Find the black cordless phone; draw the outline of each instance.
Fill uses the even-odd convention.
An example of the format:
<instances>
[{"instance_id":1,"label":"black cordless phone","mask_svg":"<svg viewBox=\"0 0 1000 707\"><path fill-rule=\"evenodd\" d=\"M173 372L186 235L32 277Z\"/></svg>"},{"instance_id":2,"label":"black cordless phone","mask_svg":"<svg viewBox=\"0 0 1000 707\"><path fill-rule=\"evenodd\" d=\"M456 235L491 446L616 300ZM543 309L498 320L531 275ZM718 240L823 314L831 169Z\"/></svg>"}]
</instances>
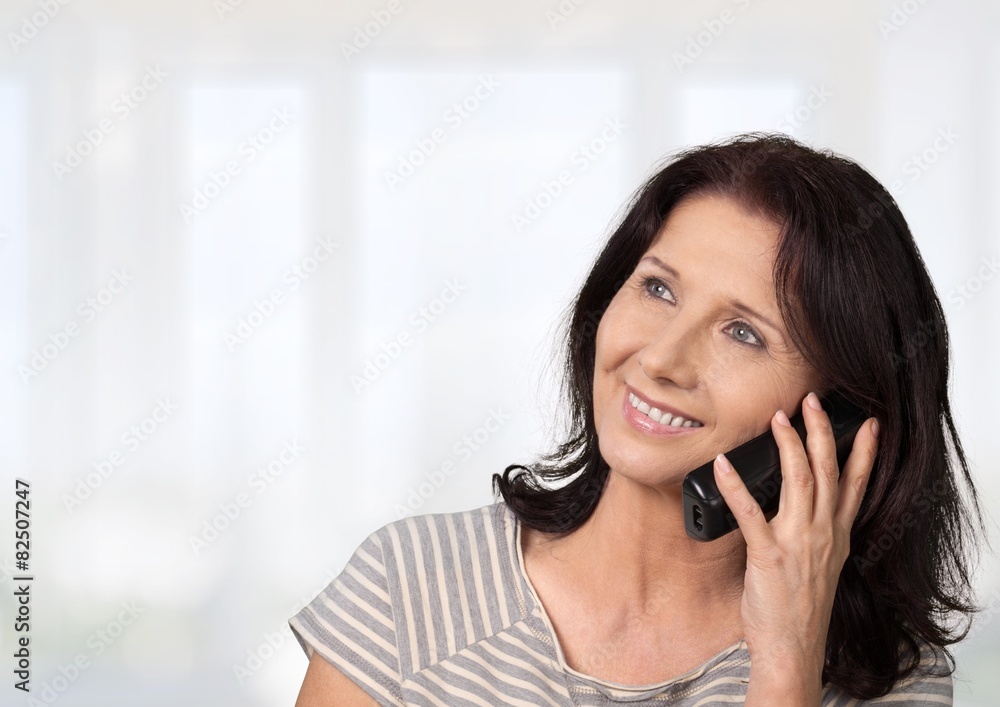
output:
<instances>
[{"instance_id":1,"label":"black cordless phone","mask_svg":"<svg viewBox=\"0 0 1000 707\"><path fill-rule=\"evenodd\" d=\"M714 540L738 528L738 524L716 485L713 471L714 459L688 473L682 484L685 528L691 538L704 541ZM769 429L763 434L725 454L769 520L778 509L781 483L779 447ZM830 418L836 443L838 465L842 469L851 450L857 431L869 416L841 396L834 395L820 400ZM800 413L791 418L790 422L804 443L806 432L804 417Z\"/></svg>"}]
</instances>

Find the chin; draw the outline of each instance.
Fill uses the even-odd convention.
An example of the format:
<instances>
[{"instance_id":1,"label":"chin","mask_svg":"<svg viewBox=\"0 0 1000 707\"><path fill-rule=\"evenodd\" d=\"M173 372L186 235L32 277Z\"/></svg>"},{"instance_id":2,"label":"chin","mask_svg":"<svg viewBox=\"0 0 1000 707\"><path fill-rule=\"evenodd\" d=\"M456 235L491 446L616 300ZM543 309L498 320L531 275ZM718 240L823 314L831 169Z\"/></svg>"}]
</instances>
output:
<instances>
[{"instance_id":1,"label":"chin","mask_svg":"<svg viewBox=\"0 0 1000 707\"><path fill-rule=\"evenodd\" d=\"M612 472L630 480L634 482L658 487L669 486L680 486L686 474L695 468L695 466L679 468L676 463L664 464L662 459L658 461L647 454L616 454L614 450L601 448L601 454L609 466Z\"/></svg>"}]
</instances>

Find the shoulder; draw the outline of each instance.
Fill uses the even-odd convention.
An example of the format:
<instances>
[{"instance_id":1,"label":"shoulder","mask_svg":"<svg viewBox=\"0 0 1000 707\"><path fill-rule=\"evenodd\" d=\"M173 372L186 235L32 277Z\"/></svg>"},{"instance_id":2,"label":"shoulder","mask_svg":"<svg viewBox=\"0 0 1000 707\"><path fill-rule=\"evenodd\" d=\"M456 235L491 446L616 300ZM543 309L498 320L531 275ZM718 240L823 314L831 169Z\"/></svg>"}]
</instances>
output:
<instances>
[{"instance_id":1,"label":"shoulder","mask_svg":"<svg viewBox=\"0 0 1000 707\"><path fill-rule=\"evenodd\" d=\"M921 645L921 665L927 670L929 674L938 675L950 675L954 672L955 666L954 661L949 651L940 646L924 642Z\"/></svg>"},{"instance_id":2,"label":"shoulder","mask_svg":"<svg viewBox=\"0 0 1000 707\"><path fill-rule=\"evenodd\" d=\"M389 522L369 534L356 548L340 573L319 595L288 622L310 659L314 650L374 695L390 700L400 700L401 683L422 670L503 629L521 617L519 594L512 590L511 542L515 528L507 505L498 503L461 512L412 516Z\"/></svg>"},{"instance_id":3,"label":"shoulder","mask_svg":"<svg viewBox=\"0 0 1000 707\"><path fill-rule=\"evenodd\" d=\"M368 537L380 550L402 662L412 674L452 656L473 644L503 631L524 618L525 611L522 587L517 580L516 526L506 505L501 502L460 512L410 516L387 524Z\"/></svg>"},{"instance_id":4,"label":"shoulder","mask_svg":"<svg viewBox=\"0 0 1000 707\"><path fill-rule=\"evenodd\" d=\"M851 704L868 705L892 704L896 707L921 706L930 704L939 705L953 705L953 674L955 667L950 655L944 648L918 639L919 659L914 669L896 683L887 695ZM839 699L846 699L839 690L833 690L827 695L832 701L824 701L823 705L832 704L840 704ZM901 663L901 669L907 666Z\"/></svg>"},{"instance_id":5,"label":"shoulder","mask_svg":"<svg viewBox=\"0 0 1000 707\"><path fill-rule=\"evenodd\" d=\"M429 595L437 602L449 604L453 601L474 606L489 605L506 618L508 601L504 595L514 593L517 583L516 521L505 503L497 503L459 512L409 516L386 524L371 534L361 546L376 549L395 607L428 606Z\"/></svg>"},{"instance_id":6,"label":"shoulder","mask_svg":"<svg viewBox=\"0 0 1000 707\"><path fill-rule=\"evenodd\" d=\"M925 682L929 684L952 684L952 675L956 667L950 652L943 647L920 640L918 640L920 654L918 662L913 672L908 675L901 683Z\"/></svg>"},{"instance_id":7,"label":"shoulder","mask_svg":"<svg viewBox=\"0 0 1000 707\"><path fill-rule=\"evenodd\" d=\"M501 502L468 510L448 513L412 515L385 524L370 534L365 543L372 543L384 553L384 557L393 559L412 558L418 555L424 558L430 553L435 556L448 554L448 550L457 551L469 550L475 558L479 558L485 553L498 546L508 546L513 536L512 515Z\"/></svg>"},{"instance_id":8,"label":"shoulder","mask_svg":"<svg viewBox=\"0 0 1000 707\"><path fill-rule=\"evenodd\" d=\"M955 667L948 652L942 647L918 639L919 649L919 660L914 670L899 681L885 697L874 701L874 703L891 702L895 705L905 704L923 705L929 703L951 705L953 698L953 680L952 675Z\"/></svg>"},{"instance_id":9,"label":"shoulder","mask_svg":"<svg viewBox=\"0 0 1000 707\"><path fill-rule=\"evenodd\" d=\"M951 654L944 647L930 643L920 638L916 638L920 654L913 670L898 682L894 690L901 686L914 684L922 681L946 678L949 684L955 667ZM907 668L909 664L901 662L900 668Z\"/></svg>"}]
</instances>

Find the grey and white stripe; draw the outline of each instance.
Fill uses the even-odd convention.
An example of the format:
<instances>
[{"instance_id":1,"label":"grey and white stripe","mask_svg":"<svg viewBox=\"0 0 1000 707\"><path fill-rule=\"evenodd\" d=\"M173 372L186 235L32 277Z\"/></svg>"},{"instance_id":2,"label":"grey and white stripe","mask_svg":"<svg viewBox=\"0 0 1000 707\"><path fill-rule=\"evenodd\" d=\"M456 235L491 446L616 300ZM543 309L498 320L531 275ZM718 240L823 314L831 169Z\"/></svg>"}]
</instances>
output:
<instances>
[{"instance_id":1,"label":"grey and white stripe","mask_svg":"<svg viewBox=\"0 0 1000 707\"><path fill-rule=\"evenodd\" d=\"M288 622L308 658L316 651L383 705L466 706L495 707L499 705L566 707L573 705L676 705L683 707L743 704L749 678L750 658L745 641L739 641L691 671L663 683L630 688L584 675L567 666L548 618L523 569L519 522L503 501L474 510L407 517L377 529L358 547L339 576ZM896 686L889 696L862 702L829 685L823 692L822 707L851 707L870 704L915 705L951 705L953 684L943 652L925 645L921 670Z\"/></svg>"}]
</instances>

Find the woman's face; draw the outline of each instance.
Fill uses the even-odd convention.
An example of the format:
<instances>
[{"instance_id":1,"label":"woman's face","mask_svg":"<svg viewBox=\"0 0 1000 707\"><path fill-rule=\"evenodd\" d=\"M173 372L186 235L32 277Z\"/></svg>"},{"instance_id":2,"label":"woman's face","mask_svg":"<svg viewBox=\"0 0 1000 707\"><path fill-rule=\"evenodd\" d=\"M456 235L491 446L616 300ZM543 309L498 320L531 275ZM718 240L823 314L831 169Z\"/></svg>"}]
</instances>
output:
<instances>
[{"instance_id":1,"label":"woman's face","mask_svg":"<svg viewBox=\"0 0 1000 707\"><path fill-rule=\"evenodd\" d=\"M679 485L689 471L769 429L770 417L780 408L791 416L811 389L821 394L821 378L794 347L780 317L771 276L779 227L743 211L735 202L720 196L694 195L675 205L654 242L610 303L597 327L594 385L595 424L601 453L612 471L649 485ZM658 411L673 415L658 422L647 415ZM643 401L639 409L632 406L633 394Z\"/></svg>"}]
</instances>

